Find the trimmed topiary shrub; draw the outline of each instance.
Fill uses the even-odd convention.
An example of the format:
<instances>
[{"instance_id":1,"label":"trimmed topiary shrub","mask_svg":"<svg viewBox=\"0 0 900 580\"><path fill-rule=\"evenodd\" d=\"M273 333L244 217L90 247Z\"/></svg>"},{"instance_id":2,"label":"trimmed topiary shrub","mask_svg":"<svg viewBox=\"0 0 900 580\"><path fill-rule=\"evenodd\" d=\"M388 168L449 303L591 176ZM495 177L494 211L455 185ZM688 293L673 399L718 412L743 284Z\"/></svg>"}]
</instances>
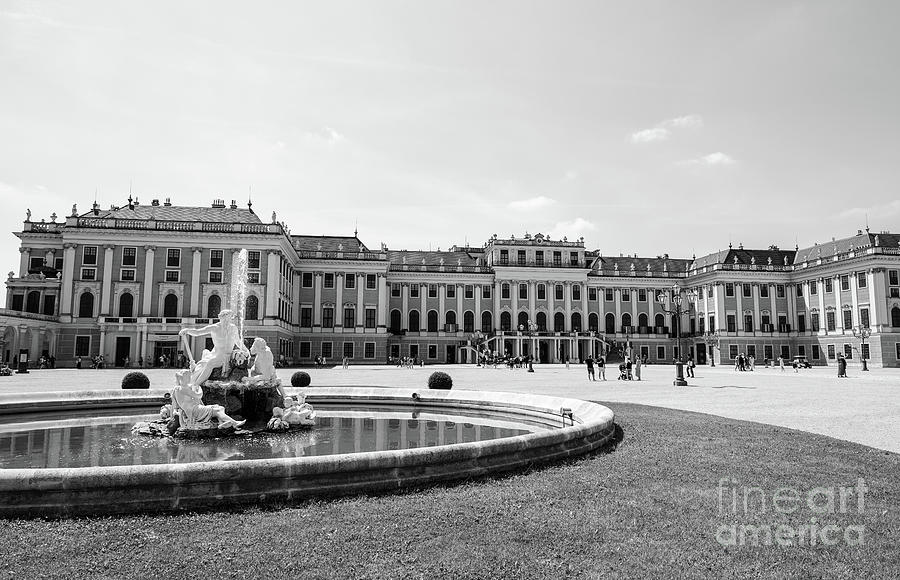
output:
<instances>
[{"instance_id":1,"label":"trimmed topiary shrub","mask_svg":"<svg viewBox=\"0 0 900 580\"><path fill-rule=\"evenodd\" d=\"M123 379L121 385L121 389L150 389L150 382L147 376L141 372L128 372Z\"/></svg>"},{"instance_id":2,"label":"trimmed topiary shrub","mask_svg":"<svg viewBox=\"0 0 900 580\"><path fill-rule=\"evenodd\" d=\"M436 371L431 374L428 380L428 389L441 389L448 390L452 388L452 378L447 373Z\"/></svg>"},{"instance_id":3,"label":"trimmed topiary shrub","mask_svg":"<svg viewBox=\"0 0 900 580\"><path fill-rule=\"evenodd\" d=\"M311 383L311 379L309 374L305 372L301 371L297 371L292 375L291 380L291 385L296 388L303 388L309 386Z\"/></svg>"}]
</instances>

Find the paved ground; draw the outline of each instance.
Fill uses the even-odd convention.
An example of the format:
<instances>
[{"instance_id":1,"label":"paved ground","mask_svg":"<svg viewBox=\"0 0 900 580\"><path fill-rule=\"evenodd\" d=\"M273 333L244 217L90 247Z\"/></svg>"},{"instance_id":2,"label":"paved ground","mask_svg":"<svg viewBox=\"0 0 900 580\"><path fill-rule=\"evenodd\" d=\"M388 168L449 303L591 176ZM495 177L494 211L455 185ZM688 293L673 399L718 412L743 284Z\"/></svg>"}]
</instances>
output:
<instances>
[{"instance_id":1,"label":"paved ground","mask_svg":"<svg viewBox=\"0 0 900 580\"><path fill-rule=\"evenodd\" d=\"M428 375L435 370L447 371L454 379L454 388L562 395L608 402L628 402L707 413L808 431L900 453L900 369L877 369L867 373L851 368L849 378L839 379L832 368L807 369L796 374L789 368L785 371L761 368L753 372L735 372L729 367L698 367L689 387L673 387L674 366L644 366L642 381L625 382L614 380L617 372L607 371L609 381L587 382L584 366L541 365L532 374L520 369L483 369L467 365L435 366L411 369L380 366L352 366L348 371L338 368L318 370L303 369L311 375L313 386L339 385L425 387ZM124 369L101 370L47 370L0 378L0 400L6 393L102 389L118 389ZM153 387L163 387L173 384L172 369L147 369ZM279 376L287 383L294 369L279 369Z\"/></svg>"}]
</instances>

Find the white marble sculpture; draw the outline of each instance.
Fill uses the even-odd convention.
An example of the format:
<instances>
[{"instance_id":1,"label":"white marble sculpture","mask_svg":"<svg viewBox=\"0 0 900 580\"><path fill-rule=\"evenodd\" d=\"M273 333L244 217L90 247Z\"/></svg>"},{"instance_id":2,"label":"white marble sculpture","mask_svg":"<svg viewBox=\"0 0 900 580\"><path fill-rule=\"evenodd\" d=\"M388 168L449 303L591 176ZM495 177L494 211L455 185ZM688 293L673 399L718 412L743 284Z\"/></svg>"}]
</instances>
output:
<instances>
[{"instance_id":1,"label":"white marble sculpture","mask_svg":"<svg viewBox=\"0 0 900 580\"><path fill-rule=\"evenodd\" d=\"M202 403L203 392L200 387L192 383L189 370L180 370L175 373L176 384L172 392L173 406L179 417L180 426L187 429L204 429L214 427L213 418L217 421L218 429L224 429L230 427L238 428L243 425L246 421L237 421L226 414L224 408L220 405L206 405Z\"/></svg>"},{"instance_id":2,"label":"white marble sculpture","mask_svg":"<svg viewBox=\"0 0 900 580\"><path fill-rule=\"evenodd\" d=\"M274 364L274 357L270 347L268 347L264 339L257 337L252 344L249 353L256 357L250 372L251 380L260 381L266 381L276 379L276 370Z\"/></svg>"},{"instance_id":3,"label":"white marble sculpture","mask_svg":"<svg viewBox=\"0 0 900 580\"><path fill-rule=\"evenodd\" d=\"M219 312L219 322L197 329L183 329L179 332L179 336L211 336L213 343L213 351L204 350L201 360L191 363L192 374L190 382L194 385L202 385L209 377L214 369L227 366L231 359L233 351L237 348L240 353L249 359L250 353L243 343L238 327L234 322L234 312L226 309Z\"/></svg>"},{"instance_id":4,"label":"white marble sculpture","mask_svg":"<svg viewBox=\"0 0 900 580\"><path fill-rule=\"evenodd\" d=\"M302 425L314 425L316 415L312 406L306 403L304 395L298 395L298 400L296 401L291 397L284 397L284 410L282 419L291 426Z\"/></svg>"}]
</instances>

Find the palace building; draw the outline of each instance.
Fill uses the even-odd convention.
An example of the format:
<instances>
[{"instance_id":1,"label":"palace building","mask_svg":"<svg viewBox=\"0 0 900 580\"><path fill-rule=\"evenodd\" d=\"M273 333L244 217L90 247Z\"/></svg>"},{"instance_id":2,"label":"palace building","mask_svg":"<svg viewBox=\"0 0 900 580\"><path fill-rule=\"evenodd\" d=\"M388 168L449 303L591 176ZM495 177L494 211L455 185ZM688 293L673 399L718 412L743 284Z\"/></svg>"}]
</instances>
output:
<instances>
[{"instance_id":1,"label":"palace building","mask_svg":"<svg viewBox=\"0 0 900 580\"><path fill-rule=\"evenodd\" d=\"M807 248L728 249L697 258L616 256L586 249L583 240L556 239L541 234L490 238L481 247L455 246L445 251L370 250L357 236L295 236L275 217L265 222L249 207L217 200L209 207L185 207L155 200L147 206L130 198L125 206L78 213L75 206L65 221L24 221L18 271L8 273L6 307L0 310L0 356L4 362L53 356L61 368L103 354L107 365L177 359L187 348L198 359L206 343L180 341L178 331L183 327L209 324L222 308L235 308L229 291L232 266L242 249L247 249L249 285L243 305L245 335L264 337L278 360L291 364L309 364L318 355L335 362L345 356L355 363L380 363L407 356L433 363L472 363L476 348L517 356L531 355L540 363L583 360L587 355L641 356L653 363L670 363L681 353L701 363L732 364L740 352L761 360L804 356L814 365L834 364L839 354L855 362L864 356L872 366L900 367L900 235L867 231Z\"/></svg>"}]
</instances>

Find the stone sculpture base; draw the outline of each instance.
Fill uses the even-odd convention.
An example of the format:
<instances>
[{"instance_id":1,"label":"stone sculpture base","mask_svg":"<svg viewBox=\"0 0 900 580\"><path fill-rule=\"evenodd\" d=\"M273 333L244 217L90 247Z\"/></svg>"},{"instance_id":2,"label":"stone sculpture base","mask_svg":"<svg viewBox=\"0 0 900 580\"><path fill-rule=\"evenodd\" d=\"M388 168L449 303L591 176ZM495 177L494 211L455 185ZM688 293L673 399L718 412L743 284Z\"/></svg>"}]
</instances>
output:
<instances>
[{"instance_id":1,"label":"stone sculpture base","mask_svg":"<svg viewBox=\"0 0 900 580\"><path fill-rule=\"evenodd\" d=\"M206 406L215 404L223 406L227 415L236 419L244 419L251 423L264 423L272 417L273 408L282 405L283 398L280 389L280 383L277 379L263 382L237 381L231 379L226 381L212 380L206 381L201 387L203 394L202 401Z\"/></svg>"}]
</instances>

